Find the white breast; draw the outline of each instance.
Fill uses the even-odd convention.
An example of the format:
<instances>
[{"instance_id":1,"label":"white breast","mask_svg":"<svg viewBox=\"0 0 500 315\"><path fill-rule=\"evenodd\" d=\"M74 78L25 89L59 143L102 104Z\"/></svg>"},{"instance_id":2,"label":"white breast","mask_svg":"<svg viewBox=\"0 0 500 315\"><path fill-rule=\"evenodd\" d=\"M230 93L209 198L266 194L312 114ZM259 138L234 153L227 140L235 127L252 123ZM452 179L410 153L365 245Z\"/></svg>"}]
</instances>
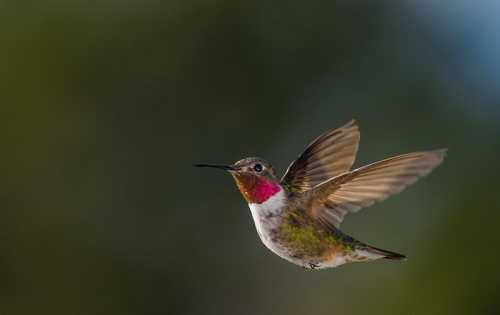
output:
<instances>
[{"instance_id":1,"label":"white breast","mask_svg":"<svg viewBox=\"0 0 500 315\"><path fill-rule=\"evenodd\" d=\"M286 204L286 198L284 190L280 190L280 191L263 203L259 204L255 203L249 203L249 207L256 227L257 232L264 245L272 251L285 259L289 259L283 249L281 248L277 244L272 241L271 235L273 230L278 227L281 220L281 214Z\"/></svg>"}]
</instances>

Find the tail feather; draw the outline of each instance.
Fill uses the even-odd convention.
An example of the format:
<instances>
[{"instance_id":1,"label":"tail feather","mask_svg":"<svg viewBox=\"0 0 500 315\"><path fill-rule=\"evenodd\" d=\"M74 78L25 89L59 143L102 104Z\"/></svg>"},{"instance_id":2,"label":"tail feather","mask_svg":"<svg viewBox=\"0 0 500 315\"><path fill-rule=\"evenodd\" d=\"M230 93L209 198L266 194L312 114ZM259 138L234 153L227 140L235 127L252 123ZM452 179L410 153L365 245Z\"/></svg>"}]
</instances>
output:
<instances>
[{"instance_id":1,"label":"tail feather","mask_svg":"<svg viewBox=\"0 0 500 315\"><path fill-rule=\"evenodd\" d=\"M381 258L393 260L402 260L407 259L405 255L390 251L370 246L368 246L365 250L371 254L377 255L381 257Z\"/></svg>"}]
</instances>

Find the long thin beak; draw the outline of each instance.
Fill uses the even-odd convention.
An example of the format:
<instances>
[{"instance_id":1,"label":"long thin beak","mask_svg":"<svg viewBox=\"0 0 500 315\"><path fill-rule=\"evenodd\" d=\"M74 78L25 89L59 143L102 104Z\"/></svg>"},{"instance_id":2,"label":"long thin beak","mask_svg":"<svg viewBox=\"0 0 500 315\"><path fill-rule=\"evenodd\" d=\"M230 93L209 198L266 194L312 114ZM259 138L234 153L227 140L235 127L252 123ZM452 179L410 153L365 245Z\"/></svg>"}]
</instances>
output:
<instances>
[{"instance_id":1,"label":"long thin beak","mask_svg":"<svg viewBox=\"0 0 500 315\"><path fill-rule=\"evenodd\" d=\"M235 169L234 167L230 165L212 164L196 164L193 166L198 167L205 167L216 168L229 171L234 171Z\"/></svg>"}]
</instances>

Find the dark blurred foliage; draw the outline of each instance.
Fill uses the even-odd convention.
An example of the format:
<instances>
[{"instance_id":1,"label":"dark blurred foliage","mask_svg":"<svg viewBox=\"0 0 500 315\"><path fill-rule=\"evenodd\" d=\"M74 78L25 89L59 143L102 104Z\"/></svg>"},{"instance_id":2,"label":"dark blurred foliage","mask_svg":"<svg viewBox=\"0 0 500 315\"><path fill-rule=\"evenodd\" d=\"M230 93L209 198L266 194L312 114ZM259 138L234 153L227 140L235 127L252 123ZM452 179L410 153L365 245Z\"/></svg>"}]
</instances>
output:
<instances>
[{"instance_id":1,"label":"dark blurred foliage","mask_svg":"<svg viewBox=\"0 0 500 315\"><path fill-rule=\"evenodd\" d=\"M0 2L1 189L2 200L0 314L499 314L499 243L500 121L500 43L498 35L500 5L485 1L398 2L394 1L179 1L46 0ZM345 266L334 270L307 272L280 259L260 244L246 205L227 174L190 167L196 162L231 162L248 155L265 156L281 170L319 133L356 117L363 133L357 165L409 151L449 147L449 157L441 168L402 194L346 219L344 230L365 242L407 254L409 258L404 264L385 261Z\"/></svg>"}]
</instances>

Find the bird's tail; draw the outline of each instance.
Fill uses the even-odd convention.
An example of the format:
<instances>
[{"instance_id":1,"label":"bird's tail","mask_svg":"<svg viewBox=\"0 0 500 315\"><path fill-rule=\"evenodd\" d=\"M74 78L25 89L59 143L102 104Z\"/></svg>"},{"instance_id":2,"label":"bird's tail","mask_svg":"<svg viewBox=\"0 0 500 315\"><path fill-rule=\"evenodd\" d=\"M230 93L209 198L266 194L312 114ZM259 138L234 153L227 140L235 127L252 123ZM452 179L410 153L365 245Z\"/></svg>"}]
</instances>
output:
<instances>
[{"instance_id":1,"label":"bird's tail","mask_svg":"<svg viewBox=\"0 0 500 315\"><path fill-rule=\"evenodd\" d=\"M376 258L381 258L393 260L402 260L407 259L405 255L390 251L382 249L367 245L362 251L368 256L368 257L378 259Z\"/></svg>"}]
</instances>

